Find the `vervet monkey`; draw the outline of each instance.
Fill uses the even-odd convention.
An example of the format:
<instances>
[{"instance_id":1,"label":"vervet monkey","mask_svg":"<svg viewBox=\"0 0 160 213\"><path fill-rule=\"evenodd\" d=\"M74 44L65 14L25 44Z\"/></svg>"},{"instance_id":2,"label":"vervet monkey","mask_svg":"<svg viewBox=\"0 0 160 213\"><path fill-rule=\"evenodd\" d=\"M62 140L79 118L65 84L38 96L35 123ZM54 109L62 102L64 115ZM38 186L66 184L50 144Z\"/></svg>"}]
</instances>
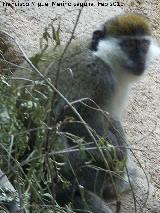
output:
<instances>
[{"instance_id":1,"label":"vervet monkey","mask_svg":"<svg viewBox=\"0 0 160 213\"><path fill-rule=\"evenodd\" d=\"M61 168L61 174L72 184L66 189L62 189L62 183L57 183L56 198L58 203L62 206L72 201L73 209L77 212L85 212L90 211L96 213L107 213L112 211L105 205L105 199L116 197L125 190L125 181L122 180L124 175L124 169L127 161L126 140L121 123L122 112L126 101L130 86L141 76L146 68L159 52L159 48L151 36L151 30L147 19L141 15L131 13L117 16L107 21L97 30L93 32L92 38L82 39L72 42L61 60L64 49L62 46L55 51L51 50L45 53L41 62L37 65L40 71L55 84L57 71L59 68L58 89L73 105L86 123L92 135L88 131L87 129L77 116L62 98L57 98L56 105L53 110L56 117L57 122L62 123L60 130L64 134L60 143L63 142L64 148L69 149L68 154L59 155L56 160L62 159L66 162ZM24 77L28 74L19 70L16 75ZM73 135L81 139L81 144L77 143L73 140ZM77 145L84 147L83 151L74 150ZM99 150L93 141L93 136L100 147ZM35 74L33 79L37 80ZM67 133L72 136L67 137Z\"/></svg>"}]
</instances>

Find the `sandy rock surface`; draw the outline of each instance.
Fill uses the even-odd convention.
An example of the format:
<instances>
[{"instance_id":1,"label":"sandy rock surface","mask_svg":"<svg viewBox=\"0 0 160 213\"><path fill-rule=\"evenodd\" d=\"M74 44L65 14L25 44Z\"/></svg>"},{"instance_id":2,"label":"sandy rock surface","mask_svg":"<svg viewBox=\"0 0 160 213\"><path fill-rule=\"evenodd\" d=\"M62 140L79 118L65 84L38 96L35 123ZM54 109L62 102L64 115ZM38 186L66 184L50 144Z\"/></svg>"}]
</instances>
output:
<instances>
[{"instance_id":1,"label":"sandy rock surface","mask_svg":"<svg viewBox=\"0 0 160 213\"><path fill-rule=\"evenodd\" d=\"M149 181L149 195L147 199L148 190L147 183L144 173L140 167L138 162L137 164L137 178L135 181L135 188L134 193L138 202L137 207L137 212L160 213L160 79L160 60L157 60L148 70L144 77L133 88L131 93L128 107L124 117L124 126L127 134L128 140L132 148L134 153L144 169ZM44 28L56 18L61 18L61 33L63 42L67 42L67 41L74 26L79 7L69 6L52 6L50 1L43 0L39 1L35 0L35 5L31 5L31 0L22 1L25 2L30 3L30 6L14 6L17 1L11 0L13 1L5 1L12 3L11 7L2 5L4 1L0 1L0 29L4 30L15 36L29 57L39 49L39 40L44 30ZM159 0L155 0L151 1L147 0L141 1L124 1L124 7L112 6L98 6L98 2L97 0L89 1L95 4L93 6L89 6L84 8L75 34L75 38L85 35L90 34L96 26L108 18L126 11L136 11L148 16L152 23L155 37L159 40L160 38L160 5ZM132 194L130 193L124 196L122 200L122 213L129 213L136 212ZM38 3L49 3L49 6L44 6L38 7ZM64 2L58 0L54 2ZM77 1L69 1L72 2L79 2ZM54 23L57 24L58 20Z\"/></svg>"}]
</instances>

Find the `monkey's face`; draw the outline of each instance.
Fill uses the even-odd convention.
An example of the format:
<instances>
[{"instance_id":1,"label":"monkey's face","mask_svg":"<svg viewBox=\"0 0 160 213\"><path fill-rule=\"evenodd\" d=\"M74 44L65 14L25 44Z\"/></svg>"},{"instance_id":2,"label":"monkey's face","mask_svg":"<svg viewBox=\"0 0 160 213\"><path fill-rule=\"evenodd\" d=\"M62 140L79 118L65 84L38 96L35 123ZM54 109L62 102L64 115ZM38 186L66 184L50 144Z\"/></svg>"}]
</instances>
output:
<instances>
[{"instance_id":1,"label":"monkey's face","mask_svg":"<svg viewBox=\"0 0 160 213\"><path fill-rule=\"evenodd\" d=\"M149 38L145 37L140 37L140 36L138 37L128 37L122 38L120 42L119 41L120 48L122 51L126 56L126 60L122 60L120 66L131 73L135 75L141 75L144 71L146 69L148 54L151 42Z\"/></svg>"},{"instance_id":2,"label":"monkey's face","mask_svg":"<svg viewBox=\"0 0 160 213\"><path fill-rule=\"evenodd\" d=\"M120 75L128 73L130 77L135 77L135 79L142 74L151 61L157 57L160 53L160 49L156 43L153 39L151 33L151 28L149 22L147 18L139 14L133 13L123 14L112 18L107 21L97 30L93 32L91 48L95 55L102 59L106 63L113 69L111 70L118 72L120 77Z\"/></svg>"},{"instance_id":3,"label":"monkey's face","mask_svg":"<svg viewBox=\"0 0 160 213\"><path fill-rule=\"evenodd\" d=\"M128 73L136 77L136 76L140 76L152 61L159 55L160 55L160 48L151 36L122 36L118 37L105 37L97 41L96 42L96 48L94 47L93 51L94 55L98 56L100 58L106 63L115 71L119 73L120 73L120 75Z\"/></svg>"}]
</instances>

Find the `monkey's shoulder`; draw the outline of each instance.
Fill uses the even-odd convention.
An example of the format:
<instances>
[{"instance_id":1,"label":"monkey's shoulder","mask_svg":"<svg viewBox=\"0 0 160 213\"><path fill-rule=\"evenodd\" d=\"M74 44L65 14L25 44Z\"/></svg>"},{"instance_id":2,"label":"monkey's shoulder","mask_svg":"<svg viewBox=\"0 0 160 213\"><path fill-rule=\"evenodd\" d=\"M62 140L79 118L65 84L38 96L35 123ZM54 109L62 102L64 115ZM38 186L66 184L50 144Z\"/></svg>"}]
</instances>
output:
<instances>
[{"instance_id":1,"label":"monkey's shoulder","mask_svg":"<svg viewBox=\"0 0 160 213\"><path fill-rule=\"evenodd\" d=\"M80 98L90 98L96 100L109 98L113 93L115 85L114 82L115 82L113 73L109 65L95 55L94 56L94 52L90 48L91 39L85 38L81 38L74 41L70 44L65 51L65 46L61 46L56 48L55 50L51 49L47 51L42 57L38 64L38 68L45 77L50 79L54 85L58 76L58 88L65 96L71 100L74 100ZM20 76L30 79L38 80L39 76L33 71L25 70L20 70L16 73Z\"/></svg>"},{"instance_id":2,"label":"monkey's shoulder","mask_svg":"<svg viewBox=\"0 0 160 213\"><path fill-rule=\"evenodd\" d=\"M69 46L66 51L64 55L63 54L65 47L60 47L55 51L50 51L45 55L46 59L44 61L43 66L39 65L43 72L45 69L45 76L51 79L54 85L58 71L59 73L58 82L59 86L59 90L70 100L75 100L83 98L90 98L97 101L99 103L100 99L108 99L113 94L115 86L115 81L113 73L109 65L96 56L90 48L90 43L91 43L90 39L81 39L73 41ZM48 62L47 54L50 58Z\"/></svg>"},{"instance_id":3,"label":"monkey's shoulder","mask_svg":"<svg viewBox=\"0 0 160 213\"><path fill-rule=\"evenodd\" d=\"M45 71L45 75L53 80L54 80L54 76L56 75L57 71L59 71L61 80L66 82L68 78L68 80L73 80L73 82L81 87L83 86L85 89L85 86L89 87L92 84L96 86L101 83L103 84L106 83L106 84L110 82L111 78L113 78L113 74L111 69L108 64L107 64L99 58L93 54L93 52L90 48L90 43L91 43L90 39L86 38L81 38L81 39L73 41L65 51L65 47L60 47L55 50L57 51L51 51L46 54L43 59L43 66L40 65L41 69L46 69Z\"/></svg>"}]
</instances>

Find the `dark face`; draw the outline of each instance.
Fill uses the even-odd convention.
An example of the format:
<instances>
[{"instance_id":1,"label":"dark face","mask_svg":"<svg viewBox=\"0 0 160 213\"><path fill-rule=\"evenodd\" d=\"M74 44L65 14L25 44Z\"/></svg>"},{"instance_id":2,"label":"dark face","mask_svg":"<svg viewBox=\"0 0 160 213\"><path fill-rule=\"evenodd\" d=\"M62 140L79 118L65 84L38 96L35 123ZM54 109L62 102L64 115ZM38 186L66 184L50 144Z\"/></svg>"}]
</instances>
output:
<instances>
[{"instance_id":1,"label":"dark face","mask_svg":"<svg viewBox=\"0 0 160 213\"><path fill-rule=\"evenodd\" d=\"M133 38L135 37L131 38L123 38L120 43L119 42L122 51L125 52L125 53L129 60L125 63L121 64L123 65L121 66L130 72L136 75L141 75L144 71L146 67L146 58L150 44L150 40L146 38L142 37Z\"/></svg>"}]
</instances>

